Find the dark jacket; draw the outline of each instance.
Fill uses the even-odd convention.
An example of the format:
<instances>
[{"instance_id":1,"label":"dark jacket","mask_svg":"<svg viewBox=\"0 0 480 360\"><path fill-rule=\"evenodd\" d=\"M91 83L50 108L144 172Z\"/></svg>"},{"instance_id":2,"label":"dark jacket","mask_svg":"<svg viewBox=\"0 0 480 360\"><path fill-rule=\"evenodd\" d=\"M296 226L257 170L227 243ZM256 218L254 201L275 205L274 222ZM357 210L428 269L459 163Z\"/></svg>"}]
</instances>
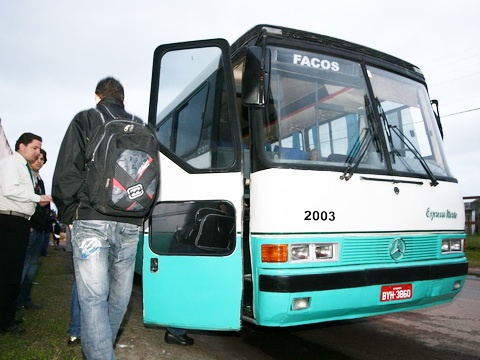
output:
<instances>
[{"instance_id":1,"label":"dark jacket","mask_svg":"<svg viewBox=\"0 0 480 360\"><path fill-rule=\"evenodd\" d=\"M97 128L102 125L101 117L94 108L78 113L73 119L66 132L60 148L53 177L52 195L59 214L60 222L70 224L75 220L106 220L142 225L144 219L128 217L114 217L98 213L91 205L85 188L86 166L89 148L88 144ZM124 117L131 118L132 116L125 111L122 101L115 98L104 98L97 105L97 109L103 114L106 121L113 119L105 107L116 117ZM142 121L135 117L136 121Z\"/></svg>"},{"instance_id":2,"label":"dark jacket","mask_svg":"<svg viewBox=\"0 0 480 360\"><path fill-rule=\"evenodd\" d=\"M51 233L52 231L52 223L50 217L50 211L51 213L50 205L44 206L43 207L38 204L36 206L35 212L32 216L30 220L30 226L36 230ZM46 194L43 180L38 176L38 191L36 188L35 192L40 195Z\"/></svg>"}]
</instances>

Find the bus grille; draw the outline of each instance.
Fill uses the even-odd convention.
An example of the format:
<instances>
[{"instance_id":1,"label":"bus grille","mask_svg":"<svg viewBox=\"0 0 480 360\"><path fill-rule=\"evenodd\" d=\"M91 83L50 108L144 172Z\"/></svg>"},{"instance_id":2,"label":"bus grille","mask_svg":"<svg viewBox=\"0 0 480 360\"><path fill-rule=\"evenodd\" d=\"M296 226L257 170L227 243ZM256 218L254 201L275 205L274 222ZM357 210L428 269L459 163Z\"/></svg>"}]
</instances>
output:
<instances>
[{"instance_id":1,"label":"bus grille","mask_svg":"<svg viewBox=\"0 0 480 360\"><path fill-rule=\"evenodd\" d=\"M343 239L341 251L341 257L342 265L362 264L371 263L390 263L394 261L390 255L390 244L399 237L374 237L370 238L364 237L347 237ZM401 238L405 243L405 254L401 261L403 262L428 260L437 259L439 255L439 250L441 241L439 237L435 236L402 236Z\"/></svg>"}]
</instances>

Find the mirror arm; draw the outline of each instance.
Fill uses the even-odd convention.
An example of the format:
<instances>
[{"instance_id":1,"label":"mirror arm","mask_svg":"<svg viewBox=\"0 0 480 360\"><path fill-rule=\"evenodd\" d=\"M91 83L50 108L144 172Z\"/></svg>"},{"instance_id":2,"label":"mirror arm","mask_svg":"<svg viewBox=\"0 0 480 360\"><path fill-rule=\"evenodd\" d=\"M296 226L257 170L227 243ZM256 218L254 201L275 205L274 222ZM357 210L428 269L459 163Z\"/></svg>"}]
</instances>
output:
<instances>
[{"instance_id":1,"label":"mirror arm","mask_svg":"<svg viewBox=\"0 0 480 360\"><path fill-rule=\"evenodd\" d=\"M443 127L442 127L440 115L439 110L439 104L438 100L431 100L432 109L433 107L434 109L434 113L439 130L441 135L442 139L444 138Z\"/></svg>"}]
</instances>

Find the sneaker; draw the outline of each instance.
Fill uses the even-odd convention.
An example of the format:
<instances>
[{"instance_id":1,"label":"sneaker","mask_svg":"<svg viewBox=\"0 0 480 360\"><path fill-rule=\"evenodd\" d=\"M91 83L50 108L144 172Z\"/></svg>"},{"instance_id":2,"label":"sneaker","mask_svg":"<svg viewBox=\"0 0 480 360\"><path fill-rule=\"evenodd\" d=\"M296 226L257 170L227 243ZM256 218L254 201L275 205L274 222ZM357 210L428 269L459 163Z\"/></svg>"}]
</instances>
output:
<instances>
[{"instance_id":1,"label":"sneaker","mask_svg":"<svg viewBox=\"0 0 480 360\"><path fill-rule=\"evenodd\" d=\"M67 342L67 345L71 346L73 345L77 345L81 343L81 338L79 337L74 336L70 336Z\"/></svg>"}]
</instances>

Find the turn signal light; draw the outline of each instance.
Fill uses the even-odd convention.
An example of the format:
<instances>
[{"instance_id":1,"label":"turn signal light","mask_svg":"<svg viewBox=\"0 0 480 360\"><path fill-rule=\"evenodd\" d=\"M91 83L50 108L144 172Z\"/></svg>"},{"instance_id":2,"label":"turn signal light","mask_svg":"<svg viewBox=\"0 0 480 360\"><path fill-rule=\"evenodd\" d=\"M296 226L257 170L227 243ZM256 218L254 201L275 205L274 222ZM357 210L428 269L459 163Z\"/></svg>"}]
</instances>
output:
<instances>
[{"instance_id":1,"label":"turn signal light","mask_svg":"<svg viewBox=\"0 0 480 360\"><path fill-rule=\"evenodd\" d=\"M288 258L288 244L265 244L261 246L262 262L271 262L276 263L287 262Z\"/></svg>"}]
</instances>

